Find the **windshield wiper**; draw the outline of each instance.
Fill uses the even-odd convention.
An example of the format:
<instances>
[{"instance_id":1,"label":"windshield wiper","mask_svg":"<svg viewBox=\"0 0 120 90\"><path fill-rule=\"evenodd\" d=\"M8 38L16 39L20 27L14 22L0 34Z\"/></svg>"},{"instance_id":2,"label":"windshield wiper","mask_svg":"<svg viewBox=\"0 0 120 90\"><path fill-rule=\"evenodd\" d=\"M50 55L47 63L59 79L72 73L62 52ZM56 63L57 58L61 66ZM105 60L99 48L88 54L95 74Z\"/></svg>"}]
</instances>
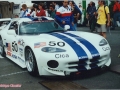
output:
<instances>
[{"instance_id":1,"label":"windshield wiper","mask_svg":"<svg viewBox=\"0 0 120 90\"><path fill-rule=\"evenodd\" d=\"M34 35L39 34L41 33L22 33L22 35L25 34Z\"/></svg>"},{"instance_id":2,"label":"windshield wiper","mask_svg":"<svg viewBox=\"0 0 120 90\"><path fill-rule=\"evenodd\" d=\"M65 30L53 30L46 33L58 32L65 32Z\"/></svg>"}]
</instances>

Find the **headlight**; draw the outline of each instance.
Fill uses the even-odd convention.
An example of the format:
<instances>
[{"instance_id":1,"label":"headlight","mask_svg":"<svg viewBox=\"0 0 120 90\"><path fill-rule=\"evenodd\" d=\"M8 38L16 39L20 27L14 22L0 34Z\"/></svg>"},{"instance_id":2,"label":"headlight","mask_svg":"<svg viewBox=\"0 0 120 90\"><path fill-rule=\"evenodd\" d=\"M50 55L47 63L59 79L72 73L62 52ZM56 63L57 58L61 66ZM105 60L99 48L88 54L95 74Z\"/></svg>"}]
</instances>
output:
<instances>
[{"instance_id":1,"label":"headlight","mask_svg":"<svg viewBox=\"0 0 120 90\"><path fill-rule=\"evenodd\" d=\"M66 50L58 48L50 47L45 47L41 49L43 52L53 53L60 52L66 52Z\"/></svg>"},{"instance_id":2,"label":"headlight","mask_svg":"<svg viewBox=\"0 0 120 90\"><path fill-rule=\"evenodd\" d=\"M108 42L104 39L102 39L99 44L99 46L103 46L108 44Z\"/></svg>"}]
</instances>

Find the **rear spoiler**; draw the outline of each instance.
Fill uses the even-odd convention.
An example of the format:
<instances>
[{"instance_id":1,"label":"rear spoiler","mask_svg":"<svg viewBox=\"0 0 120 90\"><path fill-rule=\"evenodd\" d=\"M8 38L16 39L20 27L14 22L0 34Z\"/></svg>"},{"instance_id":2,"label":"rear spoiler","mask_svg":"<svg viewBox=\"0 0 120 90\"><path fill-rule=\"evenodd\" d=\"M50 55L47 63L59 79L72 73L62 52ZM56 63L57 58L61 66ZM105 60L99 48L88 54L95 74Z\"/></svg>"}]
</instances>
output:
<instances>
[{"instance_id":1,"label":"rear spoiler","mask_svg":"<svg viewBox=\"0 0 120 90\"><path fill-rule=\"evenodd\" d=\"M4 18L0 19L0 21L9 21L13 19L10 18Z\"/></svg>"}]
</instances>

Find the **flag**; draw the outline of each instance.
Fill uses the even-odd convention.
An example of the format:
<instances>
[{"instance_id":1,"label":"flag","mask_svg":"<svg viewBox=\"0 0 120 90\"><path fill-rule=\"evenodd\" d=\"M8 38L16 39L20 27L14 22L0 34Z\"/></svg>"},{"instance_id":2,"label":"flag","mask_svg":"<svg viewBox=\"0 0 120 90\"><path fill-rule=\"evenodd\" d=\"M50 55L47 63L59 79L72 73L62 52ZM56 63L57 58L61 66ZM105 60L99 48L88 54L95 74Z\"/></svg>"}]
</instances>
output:
<instances>
[{"instance_id":1,"label":"flag","mask_svg":"<svg viewBox=\"0 0 120 90\"><path fill-rule=\"evenodd\" d=\"M46 42L40 42L40 47L46 46Z\"/></svg>"},{"instance_id":2,"label":"flag","mask_svg":"<svg viewBox=\"0 0 120 90\"><path fill-rule=\"evenodd\" d=\"M18 44L20 44L20 42L22 41L18 40Z\"/></svg>"},{"instance_id":3,"label":"flag","mask_svg":"<svg viewBox=\"0 0 120 90\"><path fill-rule=\"evenodd\" d=\"M7 51L10 51L11 53L11 47L10 43L6 43Z\"/></svg>"},{"instance_id":4,"label":"flag","mask_svg":"<svg viewBox=\"0 0 120 90\"><path fill-rule=\"evenodd\" d=\"M34 48L38 48L41 47L46 46L46 42L38 42L40 43L35 43L34 46Z\"/></svg>"}]
</instances>

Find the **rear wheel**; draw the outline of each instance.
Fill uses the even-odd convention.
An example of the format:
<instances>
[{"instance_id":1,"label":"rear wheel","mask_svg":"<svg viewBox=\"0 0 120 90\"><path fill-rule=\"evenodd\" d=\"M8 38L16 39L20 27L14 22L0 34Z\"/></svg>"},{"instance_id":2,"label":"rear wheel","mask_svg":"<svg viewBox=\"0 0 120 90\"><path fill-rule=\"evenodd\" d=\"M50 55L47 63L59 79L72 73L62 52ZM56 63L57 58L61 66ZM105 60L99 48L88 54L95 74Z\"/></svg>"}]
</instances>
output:
<instances>
[{"instance_id":1,"label":"rear wheel","mask_svg":"<svg viewBox=\"0 0 120 90\"><path fill-rule=\"evenodd\" d=\"M38 69L35 56L33 52L30 48L27 48L25 52L25 61L26 59L25 63L26 61L26 65L28 72L31 74L29 75L36 76L38 75Z\"/></svg>"},{"instance_id":2,"label":"rear wheel","mask_svg":"<svg viewBox=\"0 0 120 90\"><path fill-rule=\"evenodd\" d=\"M6 55L4 48L3 42L1 38L0 40L0 55L3 57L7 56Z\"/></svg>"}]
</instances>

